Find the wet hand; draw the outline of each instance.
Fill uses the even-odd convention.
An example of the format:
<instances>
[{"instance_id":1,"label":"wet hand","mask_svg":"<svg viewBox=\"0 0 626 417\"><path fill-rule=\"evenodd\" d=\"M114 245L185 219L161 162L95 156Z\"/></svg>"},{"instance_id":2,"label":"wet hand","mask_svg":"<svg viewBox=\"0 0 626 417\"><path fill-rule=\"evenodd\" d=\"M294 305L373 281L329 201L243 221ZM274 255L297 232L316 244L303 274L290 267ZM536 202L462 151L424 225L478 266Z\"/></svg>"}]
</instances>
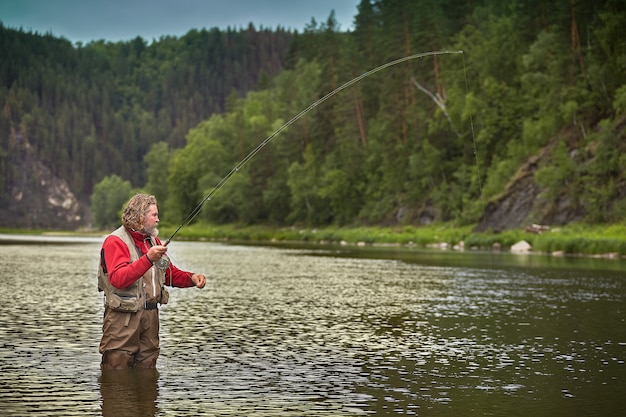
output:
<instances>
[{"instance_id":1,"label":"wet hand","mask_svg":"<svg viewBox=\"0 0 626 417\"><path fill-rule=\"evenodd\" d=\"M157 245L150 247L150 248L146 254L148 258L152 263L156 262L161 259L162 256L166 253L167 249L167 247L162 245Z\"/></svg>"},{"instance_id":2,"label":"wet hand","mask_svg":"<svg viewBox=\"0 0 626 417\"><path fill-rule=\"evenodd\" d=\"M191 281L194 283L197 288L202 288L205 286L206 282L206 278L204 275L200 274L193 274L191 277Z\"/></svg>"}]
</instances>

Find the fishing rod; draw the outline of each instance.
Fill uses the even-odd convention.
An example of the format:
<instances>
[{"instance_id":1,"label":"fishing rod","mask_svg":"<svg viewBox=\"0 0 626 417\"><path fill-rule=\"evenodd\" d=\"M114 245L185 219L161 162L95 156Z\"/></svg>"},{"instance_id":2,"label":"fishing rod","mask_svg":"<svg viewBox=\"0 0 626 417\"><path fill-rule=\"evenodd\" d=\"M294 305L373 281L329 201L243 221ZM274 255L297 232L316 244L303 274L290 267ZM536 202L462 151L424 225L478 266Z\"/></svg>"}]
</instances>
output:
<instances>
[{"instance_id":1,"label":"fishing rod","mask_svg":"<svg viewBox=\"0 0 626 417\"><path fill-rule=\"evenodd\" d=\"M356 77L340 86L316 101L300 112L265 139L231 169L189 214L175 231L163 244L167 246L183 227L187 225L198 215L205 203L209 201L212 197L224 184L233 175L238 171L276 136L285 129L316 107L341 91L369 76L389 67L411 60L428 56L432 56L448 54L462 54L463 50L443 50L439 51L433 51L409 55L389 62L368 71Z\"/></svg>"}]
</instances>

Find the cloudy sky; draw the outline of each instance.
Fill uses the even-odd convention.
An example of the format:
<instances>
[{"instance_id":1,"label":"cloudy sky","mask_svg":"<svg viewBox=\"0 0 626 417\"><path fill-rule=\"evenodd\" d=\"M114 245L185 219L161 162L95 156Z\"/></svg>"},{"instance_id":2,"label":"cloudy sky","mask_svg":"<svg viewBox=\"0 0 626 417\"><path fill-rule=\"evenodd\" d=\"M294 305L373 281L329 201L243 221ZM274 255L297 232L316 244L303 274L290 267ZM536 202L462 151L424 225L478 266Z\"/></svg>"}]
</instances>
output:
<instances>
[{"instance_id":1,"label":"cloudy sky","mask_svg":"<svg viewBox=\"0 0 626 417\"><path fill-rule=\"evenodd\" d=\"M326 21L333 9L341 31L351 30L360 0L0 0L0 20L5 27L18 28L43 34L51 32L54 36L63 37L73 42L88 42L93 40L124 41L140 36L150 42L164 35L182 36L191 29L214 28L226 29L229 25L233 29L246 28L250 22L257 28L274 29L279 26L301 32L313 17L318 23Z\"/></svg>"}]
</instances>

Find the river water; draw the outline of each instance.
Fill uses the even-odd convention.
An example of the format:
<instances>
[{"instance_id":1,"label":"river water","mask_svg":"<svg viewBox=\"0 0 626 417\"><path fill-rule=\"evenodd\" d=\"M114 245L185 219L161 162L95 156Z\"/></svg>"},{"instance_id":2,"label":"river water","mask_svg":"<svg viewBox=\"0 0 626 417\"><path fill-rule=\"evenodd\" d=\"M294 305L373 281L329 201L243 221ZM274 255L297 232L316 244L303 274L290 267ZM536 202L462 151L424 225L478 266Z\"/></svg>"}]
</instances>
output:
<instances>
[{"instance_id":1,"label":"river water","mask_svg":"<svg viewBox=\"0 0 626 417\"><path fill-rule=\"evenodd\" d=\"M622 416L626 390L626 269L623 261L558 258L542 256L319 247L260 247L201 242L172 242L169 252L175 264L183 269L205 272L209 279L205 289L172 289L169 304L161 308L161 354L156 371L125 371L101 374L98 349L101 330L102 296L96 289L96 269L101 239L35 239L5 241L0 246L0 416L356 416L360 415L475 416Z\"/></svg>"}]
</instances>

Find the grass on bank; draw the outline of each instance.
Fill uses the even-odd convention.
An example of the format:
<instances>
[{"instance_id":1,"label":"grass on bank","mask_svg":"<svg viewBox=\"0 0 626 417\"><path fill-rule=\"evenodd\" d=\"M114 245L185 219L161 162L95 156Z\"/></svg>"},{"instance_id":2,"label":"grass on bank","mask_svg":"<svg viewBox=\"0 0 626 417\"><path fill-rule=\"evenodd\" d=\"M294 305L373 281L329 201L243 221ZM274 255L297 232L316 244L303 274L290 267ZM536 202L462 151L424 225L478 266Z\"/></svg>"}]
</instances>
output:
<instances>
[{"instance_id":1,"label":"grass on bank","mask_svg":"<svg viewBox=\"0 0 626 417\"><path fill-rule=\"evenodd\" d=\"M446 247L453 248L462 245L465 249L488 250L499 248L506 250L519 241L525 240L531 245L534 252L547 253L560 252L567 255L573 254L626 256L626 224L596 225L573 224L557 228L552 228L539 234L519 229L508 230L500 233L472 233L473 226L457 227L447 224L443 224L420 227L408 226L386 227L334 227L312 228L227 225L194 224L180 229L174 240L198 241L202 240L217 241L276 242L306 242L319 244L380 245L391 245L413 247ZM10 228L0 228L0 233L9 234L45 234L102 236L109 231L67 231L29 230ZM160 224L160 237L164 240L172 235L177 228Z\"/></svg>"},{"instance_id":2,"label":"grass on bank","mask_svg":"<svg viewBox=\"0 0 626 417\"><path fill-rule=\"evenodd\" d=\"M491 250L497 247L506 250L516 243L523 240L527 241L535 252L550 253L601 255L605 254L626 255L626 225L592 225L574 224L558 228L552 228L540 233L533 233L520 229L509 230L498 233L472 233L473 226L457 227L443 224L423 227L403 226L385 228L381 227L361 227L343 228L335 227L311 228L254 226L194 224L180 230L174 239L183 240L221 240L263 242L275 241L282 242L303 242L337 244L391 245L425 247L453 247L461 245L466 249ZM170 237L176 228L161 226L160 236L164 238Z\"/></svg>"}]
</instances>

